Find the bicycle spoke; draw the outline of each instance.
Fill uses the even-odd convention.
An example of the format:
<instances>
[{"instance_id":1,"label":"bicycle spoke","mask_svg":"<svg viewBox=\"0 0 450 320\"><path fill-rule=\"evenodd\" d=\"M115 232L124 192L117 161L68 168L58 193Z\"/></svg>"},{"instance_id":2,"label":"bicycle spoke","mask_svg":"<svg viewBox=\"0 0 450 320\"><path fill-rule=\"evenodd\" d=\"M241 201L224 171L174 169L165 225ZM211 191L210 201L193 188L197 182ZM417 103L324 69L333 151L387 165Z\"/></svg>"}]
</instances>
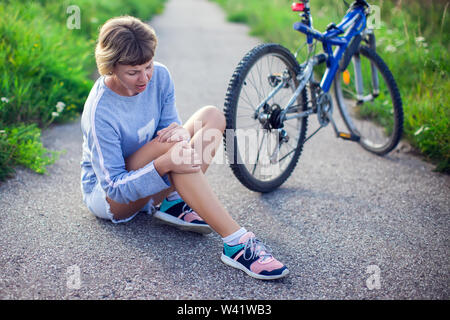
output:
<instances>
[{"instance_id":1,"label":"bicycle spoke","mask_svg":"<svg viewBox=\"0 0 450 320\"><path fill-rule=\"evenodd\" d=\"M355 99L357 96L358 95L354 92L344 87L345 88L341 88L344 90L342 91L351 95L351 98Z\"/></svg>"},{"instance_id":2,"label":"bicycle spoke","mask_svg":"<svg viewBox=\"0 0 450 320\"><path fill-rule=\"evenodd\" d=\"M255 91L258 96L259 101L262 101L262 96L257 88L255 84L254 76L253 75L253 71L251 71L250 73L251 79L254 81L250 81L250 78L248 78L249 83L250 83L255 90Z\"/></svg>"},{"instance_id":3,"label":"bicycle spoke","mask_svg":"<svg viewBox=\"0 0 450 320\"><path fill-rule=\"evenodd\" d=\"M262 138L260 146L259 145L257 156L254 167L252 171L252 175L254 175L256 168L257 165L259 161L260 152L266 135L266 132L264 132L264 134Z\"/></svg>"},{"instance_id":4,"label":"bicycle spoke","mask_svg":"<svg viewBox=\"0 0 450 320\"><path fill-rule=\"evenodd\" d=\"M267 96L264 89L264 83L263 85L261 66L258 62L256 65L256 66L259 76L259 84L262 91L263 97L266 97Z\"/></svg>"},{"instance_id":5,"label":"bicycle spoke","mask_svg":"<svg viewBox=\"0 0 450 320\"><path fill-rule=\"evenodd\" d=\"M252 113L250 113L251 117L254 113L255 110L257 110L249 106L243 105L239 105L239 107L252 111Z\"/></svg>"},{"instance_id":6,"label":"bicycle spoke","mask_svg":"<svg viewBox=\"0 0 450 320\"><path fill-rule=\"evenodd\" d=\"M294 152L295 152L295 148L289 152L284 156L278 160L278 162L282 162L285 158Z\"/></svg>"},{"instance_id":7,"label":"bicycle spoke","mask_svg":"<svg viewBox=\"0 0 450 320\"><path fill-rule=\"evenodd\" d=\"M247 99L246 100L243 96L239 97L247 103L249 107L253 108L254 111L255 110L257 109L255 107L254 109L252 105L251 100L248 96L246 92L245 88L242 90L245 95Z\"/></svg>"}]
</instances>

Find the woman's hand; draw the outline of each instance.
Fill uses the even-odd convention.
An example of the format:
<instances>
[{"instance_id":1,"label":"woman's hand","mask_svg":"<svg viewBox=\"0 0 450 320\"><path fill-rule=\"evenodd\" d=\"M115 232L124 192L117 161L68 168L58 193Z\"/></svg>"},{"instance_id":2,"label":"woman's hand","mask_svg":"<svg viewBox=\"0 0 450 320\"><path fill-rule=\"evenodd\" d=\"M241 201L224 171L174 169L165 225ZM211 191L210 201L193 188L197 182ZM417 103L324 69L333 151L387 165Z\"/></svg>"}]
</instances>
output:
<instances>
[{"instance_id":1,"label":"woman's hand","mask_svg":"<svg viewBox=\"0 0 450 320\"><path fill-rule=\"evenodd\" d=\"M161 176L169 172L180 173L193 173L197 172L201 170L201 159L197 152L195 151L187 141L182 141L177 143L166 153L161 156L155 160L154 164L155 168Z\"/></svg>"},{"instance_id":2,"label":"woman's hand","mask_svg":"<svg viewBox=\"0 0 450 320\"><path fill-rule=\"evenodd\" d=\"M175 122L173 123L172 123L167 127L158 131L157 134L157 141L160 142L174 142L187 141L191 138L189 133L187 129Z\"/></svg>"},{"instance_id":3,"label":"woman's hand","mask_svg":"<svg viewBox=\"0 0 450 320\"><path fill-rule=\"evenodd\" d=\"M170 155L171 171L175 173L191 173L198 172L201 168L201 160L198 154L187 141L182 141L175 144L168 153Z\"/></svg>"}]
</instances>

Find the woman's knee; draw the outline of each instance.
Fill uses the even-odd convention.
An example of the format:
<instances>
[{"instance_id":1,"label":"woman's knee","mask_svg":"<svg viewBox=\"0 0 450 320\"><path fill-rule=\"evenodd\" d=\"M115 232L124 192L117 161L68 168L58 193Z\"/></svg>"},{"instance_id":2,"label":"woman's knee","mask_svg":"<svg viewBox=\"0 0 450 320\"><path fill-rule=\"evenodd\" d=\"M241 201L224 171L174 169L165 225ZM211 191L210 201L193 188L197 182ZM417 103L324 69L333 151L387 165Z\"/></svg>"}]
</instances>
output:
<instances>
[{"instance_id":1,"label":"woman's knee","mask_svg":"<svg viewBox=\"0 0 450 320\"><path fill-rule=\"evenodd\" d=\"M206 106L202 108L204 115L206 123L210 126L218 129L222 131L222 133L225 129L226 125L226 120L224 115L222 111L217 108L217 107L210 105L211 106Z\"/></svg>"}]
</instances>

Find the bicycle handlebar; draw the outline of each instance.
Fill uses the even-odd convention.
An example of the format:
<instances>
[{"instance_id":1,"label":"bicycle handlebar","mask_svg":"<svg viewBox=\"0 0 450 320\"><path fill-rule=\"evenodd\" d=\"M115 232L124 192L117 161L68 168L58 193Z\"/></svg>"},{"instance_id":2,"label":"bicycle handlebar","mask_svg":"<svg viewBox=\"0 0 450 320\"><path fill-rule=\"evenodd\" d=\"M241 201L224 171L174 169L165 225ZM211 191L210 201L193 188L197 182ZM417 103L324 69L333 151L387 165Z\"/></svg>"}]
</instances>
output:
<instances>
[{"instance_id":1,"label":"bicycle handlebar","mask_svg":"<svg viewBox=\"0 0 450 320\"><path fill-rule=\"evenodd\" d=\"M370 5L366 2L368 1L362 0L356 0L355 3L358 4L363 5L368 7Z\"/></svg>"},{"instance_id":2,"label":"bicycle handlebar","mask_svg":"<svg viewBox=\"0 0 450 320\"><path fill-rule=\"evenodd\" d=\"M351 4L354 5L362 5L366 7L367 7L371 6L366 2L368 1L362 0L353 0L355 1ZM310 2L310 0L301 0L301 2L305 4ZM351 6L344 0L343 0L346 5L349 6Z\"/></svg>"},{"instance_id":3,"label":"bicycle handlebar","mask_svg":"<svg viewBox=\"0 0 450 320\"><path fill-rule=\"evenodd\" d=\"M357 5L361 5L366 7L370 7L370 5L364 0L356 0L350 5L348 4L346 0L342 0L347 7L351 7Z\"/></svg>"}]
</instances>

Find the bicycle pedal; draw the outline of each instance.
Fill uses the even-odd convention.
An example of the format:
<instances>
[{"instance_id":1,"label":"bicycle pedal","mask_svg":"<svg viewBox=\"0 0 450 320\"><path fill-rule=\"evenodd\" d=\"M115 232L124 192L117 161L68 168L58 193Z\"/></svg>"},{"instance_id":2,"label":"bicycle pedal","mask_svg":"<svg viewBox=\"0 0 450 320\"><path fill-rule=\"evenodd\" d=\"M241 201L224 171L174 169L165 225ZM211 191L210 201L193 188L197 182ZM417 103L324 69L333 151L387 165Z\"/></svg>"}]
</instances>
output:
<instances>
[{"instance_id":1,"label":"bicycle pedal","mask_svg":"<svg viewBox=\"0 0 450 320\"><path fill-rule=\"evenodd\" d=\"M359 141L360 139L360 137L356 135L343 132L339 132L338 134L338 138L339 137L345 140L354 141Z\"/></svg>"}]
</instances>

